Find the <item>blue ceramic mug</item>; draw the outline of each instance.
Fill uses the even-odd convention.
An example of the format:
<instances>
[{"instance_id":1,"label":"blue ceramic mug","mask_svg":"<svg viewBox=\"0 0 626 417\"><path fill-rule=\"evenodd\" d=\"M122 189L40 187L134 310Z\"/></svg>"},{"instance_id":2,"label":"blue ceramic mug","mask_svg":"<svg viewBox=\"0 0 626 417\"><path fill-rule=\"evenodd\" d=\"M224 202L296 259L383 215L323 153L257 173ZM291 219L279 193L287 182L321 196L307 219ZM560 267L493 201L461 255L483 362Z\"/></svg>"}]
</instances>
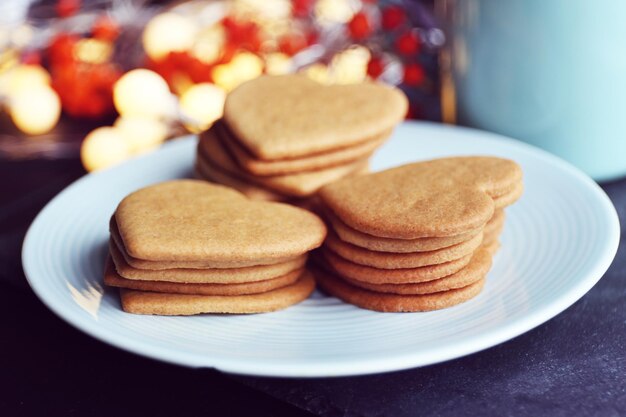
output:
<instances>
[{"instance_id":1,"label":"blue ceramic mug","mask_svg":"<svg viewBox=\"0 0 626 417\"><path fill-rule=\"evenodd\" d=\"M447 23L450 66L454 88L458 123L504 134L541 147L560 156L581 168L598 181L610 180L626 175L626 0L442 0Z\"/></svg>"}]
</instances>

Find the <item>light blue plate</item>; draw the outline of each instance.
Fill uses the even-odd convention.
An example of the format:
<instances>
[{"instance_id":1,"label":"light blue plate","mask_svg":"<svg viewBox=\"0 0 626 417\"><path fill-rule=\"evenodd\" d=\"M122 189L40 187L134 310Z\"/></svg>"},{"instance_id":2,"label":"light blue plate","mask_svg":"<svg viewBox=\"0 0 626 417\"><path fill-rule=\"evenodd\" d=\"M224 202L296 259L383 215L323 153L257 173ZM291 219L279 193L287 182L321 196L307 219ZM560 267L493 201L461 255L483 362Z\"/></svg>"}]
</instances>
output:
<instances>
[{"instance_id":1,"label":"light blue plate","mask_svg":"<svg viewBox=\"0 0 626 417\"><path fill-rule=\"evenodd\" d=\"M111 169L84 177L67 188L42 210L28 232L23 249L23 263L30 285L45 304L63 319L90 335L120 348L164 361L195 367L214 367L227 372L258 375L302 377L352 375L397 370L430 364L462 356L490 347L519 335L555 316L580 298L599 280L614 258L619 241L620 227L614 207L603 191L583 173L557 158L525 144L481 131L424 123L404 123L373 159L373 168L377 170L413 161L451 155L486 154L512 158L523 166L526 193L509 211L500 249L483 293L465 304L435 312L407 314L385 314L362 310L318 293L302 303L281 312L248 316L153 317L128 314L121 311L116 291L102 287L102 269L107 250L108 221L118 202L127 194L149 184L190 175L195 149L195 139L185 138L171 142L159 150Z\"/></svg>"}]
</instances>

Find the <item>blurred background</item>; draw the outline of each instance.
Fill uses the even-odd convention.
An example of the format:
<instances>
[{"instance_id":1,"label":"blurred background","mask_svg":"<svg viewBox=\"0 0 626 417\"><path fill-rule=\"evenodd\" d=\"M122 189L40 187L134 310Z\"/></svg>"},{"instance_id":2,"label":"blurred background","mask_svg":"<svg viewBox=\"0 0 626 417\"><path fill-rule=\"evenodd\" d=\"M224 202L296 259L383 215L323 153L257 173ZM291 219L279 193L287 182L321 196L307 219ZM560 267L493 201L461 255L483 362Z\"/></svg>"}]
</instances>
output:
<instances>
[{"instance_id":1,"label":"blurred background","mask_svg":"<svg viewBox=\"0 0 626 417\"><path fill-rule=\"evenodd\" d=\"M206 129L221 115L225 95L241 83L264 74L302 73L322 83L359 83L369 78L400 87L411 100L407 118L441 121L439 53L445 42L444 32L435 18L434 3L428 0L197 0L174 2L138 0L13 0L0 5L0 158L6 161L79 158L86 172L102 169L156 148L168 139Z\"/></svg>"}]
</instances>

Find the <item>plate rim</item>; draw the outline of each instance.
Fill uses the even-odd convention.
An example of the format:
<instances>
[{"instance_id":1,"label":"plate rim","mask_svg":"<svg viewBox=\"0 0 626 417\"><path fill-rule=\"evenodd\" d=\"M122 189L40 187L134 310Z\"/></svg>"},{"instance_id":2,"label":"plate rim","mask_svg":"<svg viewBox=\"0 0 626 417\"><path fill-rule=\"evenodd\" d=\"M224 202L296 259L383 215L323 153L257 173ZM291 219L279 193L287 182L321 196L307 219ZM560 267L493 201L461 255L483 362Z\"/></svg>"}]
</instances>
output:
<instances>
[{"instance_id":1,"label":"plate rim","mask_svg":"<svg viewBox=\"0 0 626 417\"><path fill-rule=\"evenodd\" d=\"M530 313L510 321L498 328L484 331L465 339L462 349L455 344L439 348L428 355L407 353L389 357L351 361L343 358L337 361L326 357L323 363L309 363L305 366L296 366L292 363L284 364L276 360L254 361L254 359L220 357L217 364L209 355L174 350L151 344L141 339L127 339L89 321L85 318L73 315L70 310L65 309L61 301L47 296L39 281L32 278L33 268L29 261L33 238L45 214L56 201L73 188L95 176L105 175L118 166L85 175L74 181L49 201L37 215L29 227L23 242L21 257L24 273L32 290L48 309L67 323L92 337L105 343L139 355L166 362L196 368L212 367L222 371L236 374L281 377L328 377L351 376L389 372L429 365L466 356L486 349L512 339L546 322L565 310L585 295L602 277L613 261L618 250L621 232L619 218L615 207L603 189L585 173L568 162L537 147L499 134L471 128L431 122L406 121L402 124L424 128L441 129L464 134L479 135L485 139L503 141L514 147L528 152L552 165L562 169L591 190L596 196L611 226L605 244L607 248L595 262L589 273L568 291L562 293L552 302ZM175 139L155 152L167 152L167 148L182 145ZM140 159L152 157L153 153L126 160L122 165L131 164ZM194 135L184 135L181 139L191 140Z\"/></svg>"}]
</instances>

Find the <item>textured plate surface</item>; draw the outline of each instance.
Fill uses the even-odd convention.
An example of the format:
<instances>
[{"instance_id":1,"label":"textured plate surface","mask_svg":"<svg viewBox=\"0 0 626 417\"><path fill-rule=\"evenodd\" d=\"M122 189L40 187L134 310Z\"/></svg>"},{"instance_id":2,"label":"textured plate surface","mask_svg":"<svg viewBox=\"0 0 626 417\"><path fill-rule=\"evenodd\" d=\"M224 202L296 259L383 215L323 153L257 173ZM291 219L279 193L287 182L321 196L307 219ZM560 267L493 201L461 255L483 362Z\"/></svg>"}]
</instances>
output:
<instances>
[{"instance_id":1,"label":"textured plate surface","mask_svg":"<svg viewBox=\"0 0 626 417\"><path fill-rule=\"evenodd\" d=\"M318 293L299 305L280 312L250 316L149 317L127 314L121 311L116 291L102 288L102 272L108 236L108 220L117 204L126 194L149 184L190 175L196 142L190 138L171 142L158 151L106 171L84 177L59 194L37 217L28 233L23 249L23 263L30 285L47 306L68 322L92 336L124 349L161 360L196 367L214 367L224 371L247 374L282 376L329 376L364 374L402 369L444 361L484 349L514 337L548 320L582 297L600 278L609 266L618 247L619 225L614 207L601 189L581 172L555 157L527 145L485 132L425 123L404 123L373 159L373 169L381 169L416 160L452 155L489 154L512 158L521 164L524 170L526 191L522 199L508 210L506 226L502 238L503 247L497 256L483 293L467 303L441 311L410 314L382 314L359 309Z\"/></svg>"}]
</instances>

